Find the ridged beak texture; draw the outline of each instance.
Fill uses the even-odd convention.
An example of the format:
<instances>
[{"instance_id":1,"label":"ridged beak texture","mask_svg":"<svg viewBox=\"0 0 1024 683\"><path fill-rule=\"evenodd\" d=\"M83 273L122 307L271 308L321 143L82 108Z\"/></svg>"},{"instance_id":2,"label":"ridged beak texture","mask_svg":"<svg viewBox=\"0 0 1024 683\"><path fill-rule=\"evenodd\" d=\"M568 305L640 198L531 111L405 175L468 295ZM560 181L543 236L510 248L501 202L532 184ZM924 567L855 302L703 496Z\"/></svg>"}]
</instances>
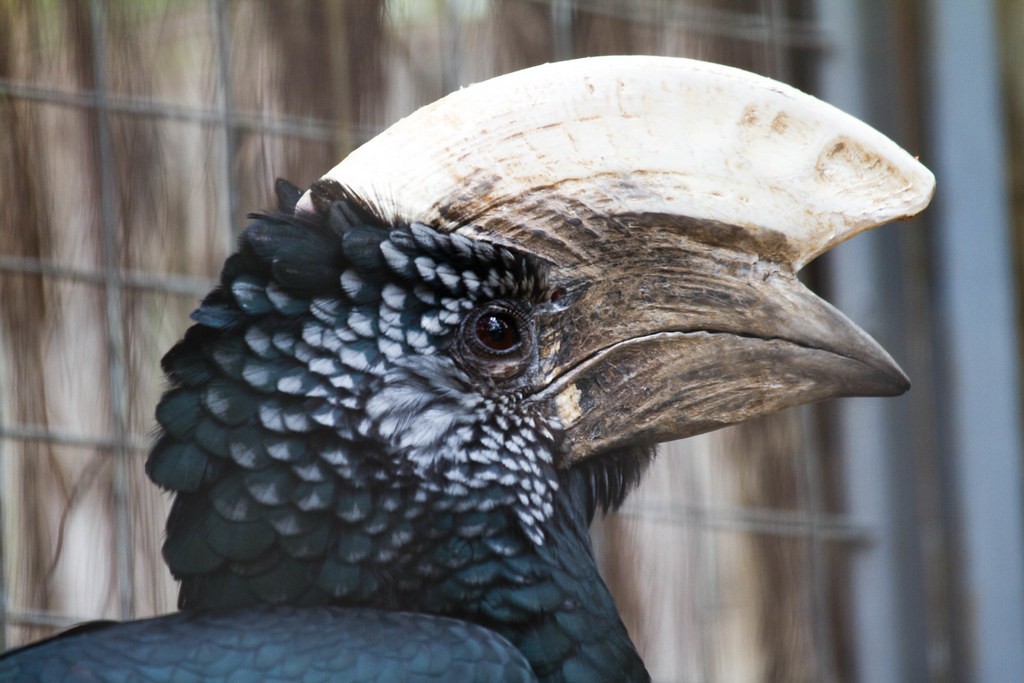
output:
<instances>
[{"instance_id":1,"label":"ridged beak texture","mask_svg":"<svg viewBox=\"0 0 1024 683\"><path fill-rule=\"evenodd\" d=\"M884 135L829 105L778 82L735 69L687 59L631 56L582 59L534 67L464 88L412 114L354 152L324 177L345 185L396 221L421 222L534 254L552 265L550 280L566 294L535 320L541 356L536 400L552 401L567 431L569 463L628 443L652 443L694 434L791 406L836 396L900 394L910 386L902 371L874 340L796 280L797 271L820 253L864 230L920 212L935 191L933 174ZM307 196L298 208L312 209Z\"/></svg>"}]
</instances>

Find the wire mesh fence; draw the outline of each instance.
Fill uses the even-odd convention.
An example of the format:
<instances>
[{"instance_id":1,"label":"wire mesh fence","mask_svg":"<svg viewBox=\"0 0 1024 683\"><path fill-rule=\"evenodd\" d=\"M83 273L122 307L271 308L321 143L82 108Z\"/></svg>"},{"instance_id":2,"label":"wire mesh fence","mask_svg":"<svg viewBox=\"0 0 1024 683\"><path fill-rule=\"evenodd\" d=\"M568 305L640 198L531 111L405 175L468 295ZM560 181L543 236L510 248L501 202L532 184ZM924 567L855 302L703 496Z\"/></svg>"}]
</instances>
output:
<instances>
[{"instance_id":1,"label":"wire mesh fence","mask_svg":"<svg viewBox=\"0 0 1024 683\"><path fill-rule=\"evenodd\" d=\"M142 469L161 383L158 358L184 332L190 311L212 283L249 211L268 206L274 176L307 184L391 121L463 84L544 61L608 53L647 53L699 57L758 71L813 91L817 66L831 43L815 19L813 0L655 1L482 0L414 1L247 0L23 2L0 4L0 20L9 39L0 48L0 252L0 456L2 463L3 638L10 647L84 619L139 617L173 610L175 587L158 553L169 500L147 481ZM825 437L828 409L795 411L668 447L643 488L593 532L605 575L657 681L854 680L847 586L850 558L871 548L874 532L846 516L838 453Z\"/></svg>"}]
</instances>

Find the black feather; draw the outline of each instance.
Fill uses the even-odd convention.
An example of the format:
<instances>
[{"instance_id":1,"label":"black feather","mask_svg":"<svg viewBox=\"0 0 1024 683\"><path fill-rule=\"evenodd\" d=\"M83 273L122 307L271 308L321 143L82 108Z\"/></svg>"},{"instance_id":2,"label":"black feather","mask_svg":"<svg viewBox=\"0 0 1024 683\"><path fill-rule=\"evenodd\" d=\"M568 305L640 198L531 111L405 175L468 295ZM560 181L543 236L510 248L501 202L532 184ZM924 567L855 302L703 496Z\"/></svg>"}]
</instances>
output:
<instances>
[{"instance_id":1,"label":"black feather","mask_svg":"<svg viewBox=\"0 0 1024 683\"><path fill-rule=\"evenodd\" d=\"M569 478L583 487L586 513L589 520L599 510L605 513L616 510L621 506L631 491L636 488L655 456L657 449L653 446L637 446L621 449L592 457L576 464L562 475L564 479Z\"/></svg>"},{"instance_id":2,"label":"black feather","mask_svg":"<svg viewBox=\"0 0 1024 683\"><path fill-rule=\"evenodd\" d=\"M285 179L277 178L274 185L278 203L278 210L283 214L289 215L294 213L297 204L303 193L300 188Z\"/></svg>"}]
</instances>

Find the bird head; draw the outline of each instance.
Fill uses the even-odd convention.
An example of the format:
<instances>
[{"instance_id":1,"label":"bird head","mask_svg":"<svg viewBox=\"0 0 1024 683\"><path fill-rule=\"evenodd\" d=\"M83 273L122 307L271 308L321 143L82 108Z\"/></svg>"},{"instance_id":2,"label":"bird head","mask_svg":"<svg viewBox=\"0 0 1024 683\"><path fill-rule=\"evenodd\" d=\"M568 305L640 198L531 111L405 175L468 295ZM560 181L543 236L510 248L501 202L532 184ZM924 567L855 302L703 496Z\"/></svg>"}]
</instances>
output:
<instances>
[{"instance_id":1,"label":"bird head","mask_svg":"<svg viewBox=\"0 0 1024 683\"><path fill-rule=\"evenodd\" d=\"M909 387L905 375L877 342L797 280L799 268L827 249L866 229L920 212L932 196L934 178L921 164L872 128L797 90L739 70L682 59L613 56L545 65L470 86L418 111L358 149L304 192L279 183L280 213L256 215L215 289L193 316L197 324L163 361L172 385L157 411L163 433L147 464L152 479L179 494L164 553L179 578L227 572L284 585L276 571L286 557L304 566L304 585L336 593L345 566L419 553L426 534L410 520L506 511L527 543L542 545L566 472L587 472L591 507L619 505L659 442L688 436L791 406L838 396L900 394ZM379 526L388 539L365 544Z\"/></svg>"},{"instance_id":2,"label":"bird head","mask_svg":"<svg viewBox=\"0 0 1024 683\"><path fill-rule=\"evenodd\" d=\"M463 89L415 113L351 155L324 177L363 197L396 222L422 221L439 231L511 249L541 265L551 297L531 313L523 332L538 357L522 380L532 402L550 400L567 441L558 458L564 467L623 445L681 438L783 408L836 396L900 394L910 386L887 353L855 325L797 281L796 272L820 253L864 230L918 213L931 199L935 180L927 169L876 130L826 104L785 85L735 69L691 60L649 57L612 57L571 61L529 69ZM309 194L300 201L300 210L311 206Z\"/></svg>"}]
</instances>

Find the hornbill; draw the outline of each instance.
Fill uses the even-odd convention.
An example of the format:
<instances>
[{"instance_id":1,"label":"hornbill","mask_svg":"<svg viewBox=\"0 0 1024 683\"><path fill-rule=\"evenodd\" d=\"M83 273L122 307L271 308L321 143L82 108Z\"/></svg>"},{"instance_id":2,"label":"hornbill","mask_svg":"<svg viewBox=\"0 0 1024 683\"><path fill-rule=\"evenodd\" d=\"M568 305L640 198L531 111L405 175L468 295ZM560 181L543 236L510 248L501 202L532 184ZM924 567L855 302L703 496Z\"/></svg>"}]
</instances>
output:
<instances>
[{"instance_id":1,"label":"hornbill","mask_svg":"<svg viewBox=\"0 0 1024 683\"><path fill-rule=\"evenodd\" d=\"M163 555L180 584L179 613L138 622L90 625L15 652L0 662L0 679L433 681L441 680L641 681L649 678L594 564L587 531L595 512L618 507L652 460L654 445L802 403L838 396L900 394L910 386L902 371L875 341L798 281L796 271L819 254L860 231L922 211L933 193L934 178L920 163L869 126L793 88L739 70L692 60L634 56L584 59L535 67L464 88L410 115L358 149L304 192L279 180L279 210L254 215L214 289L193 314L194 324L162 361L170 386L156 410L161 432L147 462L148 475L175 495Z\"/></svg>"}]
</instances>

